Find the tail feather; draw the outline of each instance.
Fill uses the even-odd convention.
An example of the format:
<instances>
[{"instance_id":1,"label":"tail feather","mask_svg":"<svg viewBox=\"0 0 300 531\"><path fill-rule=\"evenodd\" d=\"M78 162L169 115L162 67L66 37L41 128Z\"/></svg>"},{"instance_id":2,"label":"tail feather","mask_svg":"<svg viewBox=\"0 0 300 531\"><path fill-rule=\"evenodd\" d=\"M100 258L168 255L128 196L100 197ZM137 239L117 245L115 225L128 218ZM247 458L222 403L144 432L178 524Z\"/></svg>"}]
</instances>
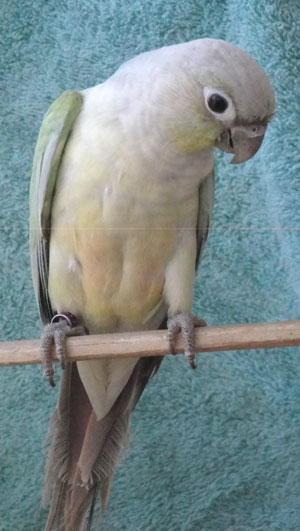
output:
<instances>
[{"instance_id":1,"label":"tail feather","mask_svg":"<svg viewBox=\"0 0 300 531\"><path fill-rule=\"evenodd\" d=\"M75 363L68 365L63 374L58 404L50 422L48 438L51 442L47 458L45 489L45 494L51 494L51 506L45 531L86 531L90 529L95 501L99 493L101 501L101 514L105 512L115 471L122 451L128 446L131 414L149 379L159 368L162 358L149 358L140 358L129 380L108 414L98 422L80 379L77 368Z\"/></svg>"}]
</instances>

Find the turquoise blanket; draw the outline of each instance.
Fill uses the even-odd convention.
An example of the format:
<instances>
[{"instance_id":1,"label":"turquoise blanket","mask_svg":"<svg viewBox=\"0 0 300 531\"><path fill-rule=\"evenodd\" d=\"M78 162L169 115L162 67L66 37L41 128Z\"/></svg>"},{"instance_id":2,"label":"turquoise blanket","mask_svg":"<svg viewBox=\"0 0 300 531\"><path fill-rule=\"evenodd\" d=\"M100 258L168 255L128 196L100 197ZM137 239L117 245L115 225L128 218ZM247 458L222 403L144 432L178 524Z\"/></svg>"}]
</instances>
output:
<instances>
[{"instance_id":1,"label":"turquoise blanket","mask_svg":"<svg viewBox=\"0 0 300 531\"><path fill-rule=\"evenodd\" d=\"M240 46L256 58L269 75L277 97L277 113L259 153L248 163L238 166L228 166L228 156L217 153L217 182L214 220L195 288L195 311L212 325L299 318L300 298L300 264L299 95L300 9L298 0L211 0L143 0L11 0L0 4L1 36L0 97L1 113L0 172L1 185L0 234L1 316L0 329L1 341L38 337L41 329L31 281L28 246L28 194L34 145L43 115L52 101L68 88L81 89L103 81L126 59L147 49L207 36L226 39ZM107 515L103 522L103 531L296 531L300 528L300 351L295 348L206 354L198 356L198 371L190 371L182 356L166 358L159 373L145 391L132 419L133 440L129 455L118 468ZM47 511L40 506L45 453L43 446L49 417L56 401L57 390L51 390L37 367L1 368L0 467L0 531L42 531ZM93 530L98 530L100 525L96 517Z\"/></svg>"}]
</instances>

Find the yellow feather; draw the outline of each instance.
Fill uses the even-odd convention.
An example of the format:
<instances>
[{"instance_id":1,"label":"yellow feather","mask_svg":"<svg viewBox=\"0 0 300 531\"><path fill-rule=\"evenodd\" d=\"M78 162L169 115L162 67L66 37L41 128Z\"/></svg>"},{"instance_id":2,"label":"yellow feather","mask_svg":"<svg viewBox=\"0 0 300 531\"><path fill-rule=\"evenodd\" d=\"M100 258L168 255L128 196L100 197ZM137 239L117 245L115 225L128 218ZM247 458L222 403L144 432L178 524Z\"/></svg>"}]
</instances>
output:
<instances>
[{"instance_id":1,"label":"yellow feather","mask_svg":"<svg viewBox=\"0 0 300 531\"><path fill-rule=\"evenodd\" d=\"M220 126L218 122L208 121L207 122L198 120L200 121L195 124L193 129L190 122L188 127L186 130L182 125L172 129L170 135L172 140L179 148L183 153L190 153L204 149L211 146L215 141L221 131Z\"/></svg>"}]
</instances>

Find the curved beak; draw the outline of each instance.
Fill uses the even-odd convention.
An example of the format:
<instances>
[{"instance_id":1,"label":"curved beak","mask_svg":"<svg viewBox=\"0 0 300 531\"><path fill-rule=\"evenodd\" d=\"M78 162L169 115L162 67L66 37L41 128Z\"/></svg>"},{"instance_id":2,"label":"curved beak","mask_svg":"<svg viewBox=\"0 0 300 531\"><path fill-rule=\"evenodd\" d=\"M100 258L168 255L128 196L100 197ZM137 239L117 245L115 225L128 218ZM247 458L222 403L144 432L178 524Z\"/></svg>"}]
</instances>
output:
<instances>
[{"instance_id":1,"label":"curved beak","mask_svg":"<svg viewBox=\"0 0 300 531\"><path fill-rule=\"evenodd\" d=\"M232 164L237 164L245 162L254 156L261 146L268 125L256 124L251 124L246 126L236 126L223 131L215 145L219 149L228 153L233 153L235 155L231 161Z\"/></svg>"}]
</instances>

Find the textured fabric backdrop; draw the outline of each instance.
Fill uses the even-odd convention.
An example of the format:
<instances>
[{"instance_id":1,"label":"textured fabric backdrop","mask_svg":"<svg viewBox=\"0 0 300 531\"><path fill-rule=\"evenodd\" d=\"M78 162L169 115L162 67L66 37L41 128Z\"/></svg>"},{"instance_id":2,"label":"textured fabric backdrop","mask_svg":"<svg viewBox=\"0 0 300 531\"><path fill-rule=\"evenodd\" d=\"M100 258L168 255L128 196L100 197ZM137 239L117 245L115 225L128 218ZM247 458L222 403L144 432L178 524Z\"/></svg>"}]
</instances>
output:
<instances>
[{"instance_id":1,"label":"textured fabric backdrop","mask_svg":"<svg viewBox=\"0 0 300 531\"><path fill-rule=\"evenodd\" d=\"M214 220L195 288L195 310L212 325L219 324L299 318L300 297L299 100L299 0L240 1L200 0L80 0L58 1L54 0L3 0L0 5L2 63L0 69L1 140L0 145L1 185L0 233L1 305L0 340L12 340L38 337L41 328L32 288L28 247L28 193L34 145L43 115L52 101L66 89L82 89L103 81L126 59L140 52L160 46L208 36L226 39L240 46L256 58L269 74L277 99L277 113L260 152L252 161L240 166L229 166L227 155L217 155L217 184ZM295 531L300 529L300 351L296 348L207 354L198 358L198 371L191 371L181 356L166 359L158 375L148 387L133 416L132 429L134 436L129 456L118 469L107 514L103 523L103 531ZM37 367L1 368L0 531L42 531L47 512L40 507L45 453L43 447L49 416L56 402L57 390L51 390ZM97 518L92 529L99 530Z\"/></svg>"}]
</instances>

